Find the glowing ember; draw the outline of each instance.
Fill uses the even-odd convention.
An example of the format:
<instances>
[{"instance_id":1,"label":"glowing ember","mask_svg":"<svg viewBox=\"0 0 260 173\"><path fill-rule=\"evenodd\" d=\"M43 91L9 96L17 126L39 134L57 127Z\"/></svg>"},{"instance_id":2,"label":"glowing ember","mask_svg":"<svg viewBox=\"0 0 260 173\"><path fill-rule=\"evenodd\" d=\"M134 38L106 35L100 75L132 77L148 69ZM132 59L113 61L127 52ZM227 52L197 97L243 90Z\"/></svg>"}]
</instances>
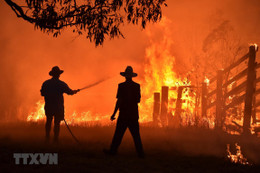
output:
<instances>
[{"instance_id":1,"label":"glowing ember","mask_svg":"<svg viewBox=\"0 0 260 173\"><path fill-rule=\"evenodd\" d=\"M231 145L227 144L227 154L228 154L227 156L229 160L233 163L236 163L246 165L250 165L246 158L243 155L241 151L241 147L236 143L235 142L236 150L236 154L232 154L230 151L230 146Z\"/></svg>"},{"instance_id":2,"label":"glowing ember","mask_svg":"<svg viewBox=\"0 0 260 173\"><path fill-rule=\"evenodd\" d=\"M255 47L255 51L258 51L258 45L255 43L251 44L248 45L253 46Z\"/></svg>"},{"instance_id":3,"label":"glowing ember","mask_svg":"<svg viewBox=\"0 0 260 173\"><path fill-rule=\"evenodd\" d=\"M205 75L205 77L204 81L207 85L208 86L210 82L210 81Z\"/></svg>"}]
</instances>

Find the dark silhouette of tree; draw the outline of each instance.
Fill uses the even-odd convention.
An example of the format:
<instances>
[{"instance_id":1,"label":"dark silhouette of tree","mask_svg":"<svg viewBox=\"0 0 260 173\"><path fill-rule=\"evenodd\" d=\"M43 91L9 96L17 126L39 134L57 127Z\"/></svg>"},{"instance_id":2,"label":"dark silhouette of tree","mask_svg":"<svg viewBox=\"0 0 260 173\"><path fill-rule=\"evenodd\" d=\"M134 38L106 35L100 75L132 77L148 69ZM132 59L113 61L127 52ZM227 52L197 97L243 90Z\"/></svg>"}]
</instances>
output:
<instances>
[{"instance_id":1,"label":"dark silhouette of tree","mask_svg":"<svg viewBox=\"0 0 260 173\"><path fill-rule=\"evenodd\" d=\"M35 29L39 29L44 32L52 33L55 38L66 28L72 28L72 31L80 35L86 32L86 36L90 41L94 41L97 46L103 44L105 37L113 38L121 36L124 37L120 30L120 26L126 21L136 25L141 25L142 28L145 28L147 22L156 22L160 20L162 16L162 7L163 5L167 6L164 0L24 0L24 2L16 0L19 4L15 2L15 0L4 0L10 6L17 16L31 23L35 26Z\"/></svg>"}]
</instances>

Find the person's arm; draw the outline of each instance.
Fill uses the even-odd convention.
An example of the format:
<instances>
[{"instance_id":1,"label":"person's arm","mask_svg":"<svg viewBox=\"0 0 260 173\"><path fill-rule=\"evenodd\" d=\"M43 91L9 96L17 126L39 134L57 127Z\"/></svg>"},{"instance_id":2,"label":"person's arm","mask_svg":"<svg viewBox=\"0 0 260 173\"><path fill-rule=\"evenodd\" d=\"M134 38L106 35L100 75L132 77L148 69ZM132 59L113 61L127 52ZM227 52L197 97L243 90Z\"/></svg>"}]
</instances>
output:
<instances>
[{"instance_id":1,"label":"person's arm","mask_svg":"<svg viewBox=\"0 0 260 173\"><path fill-rule=\"evenodd\" d=\"M43 83L40 91L41 92L41 96L45 96L45 83Z\"/></svg>"},{"instance_id":2,"label":"person's arm","mask_svg":"<svg viewBox=\"0 0 260 173\"><path fill-rule=\"evenodd\" d=\"M111 117L110 118L111 121L115 120L115 116L120 106L121 98L121 92L120 85L118 85L117 95L116 96L117 100L114 111Z\"/></svg>"},{"instance_id":3,"label":"person's arm","mask_svg":"<svg viewBox=\"0 0 260 173\"><path fill-rule=\"evenodd\" d=\"M119 103L120 105L119 100L117 100L114 111L110 119L111 119L111 121L115 120L115 116L119 108Z\"/></svg>"},{"instance_id":4,"label":"person's arm","mask_svg":"<svg viewBox=\"0 0 260 173\"><path fill-rule=\"evenodd\" d=\"M73 95L80 91L78 88L78 90L74 90L70 89L66 83L64 83L64 91L63 92L69 95Z\"/></svg>"},{"instance_id":5,"label":"person's arm","mask_svg":"<svg viewBox=\"0 0 260 173\"><path fill-rule=\"evenodd\" d=\"M69 89L71 90L69 90L66 92L65 93L69 95L73 95L79 92L80 90L79 89L75 90Z\"/></svg>"}]
</instances>

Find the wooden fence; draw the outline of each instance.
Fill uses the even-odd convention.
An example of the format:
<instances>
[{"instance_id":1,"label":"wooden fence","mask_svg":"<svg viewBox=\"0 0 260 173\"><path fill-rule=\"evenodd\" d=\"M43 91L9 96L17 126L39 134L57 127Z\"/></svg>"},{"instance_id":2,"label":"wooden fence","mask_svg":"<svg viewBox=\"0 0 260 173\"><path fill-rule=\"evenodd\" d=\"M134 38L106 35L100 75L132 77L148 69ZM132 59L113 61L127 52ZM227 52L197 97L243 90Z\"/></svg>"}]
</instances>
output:
<instances>
[{"instance_id":1,"label":"wooden fence","mask_svg":"<svg viewBox=\"0 0 260 173\"><path fill-rule=\"evenodd\" d=\"M260 64L256 63L256 58L257 46L253 45L249 47L249 52L228 67L222 70L218 70L216 76L210 79L210 83L202 83L200 95L201 104L200 102L201 117L207 117L207 113L209 109L213 109L215 106L215 128L222 128L225 118L225 114L227 110L234 107L239 104L244 103L243 132L248 133L250 132L251 122L251 118L253 118L253 123L260 122L256 118L256 114L260 109L256 109L260 106L260 101L256 101L256 96L260 93L260 89L256 89L256 84L260 81L260 77L256 79L256 71L260 66ZM154 122L161 120L162 124L166 124L167 120L168 112L168 94L169 90L177 90L177 96L174 116L180 116L182 109L182 94L183 89L187 87L191 87L196 88L193 86L185 86L173 87L163 86L161 93L154 93L154 105L153 114ZM224 83L224 78L234 69L247 60L248 60L247 67L239 72L231 78L228 78ZM236 85L236 82L245 79L245 80ZM230 87L232 84L232 89L227 91L227 87L231 88ZM210 92L209 88L213 88ZM233 98L230 100L231 96ZM229 100L227 103L227 98Z\"/></svg>"}]
</instances>

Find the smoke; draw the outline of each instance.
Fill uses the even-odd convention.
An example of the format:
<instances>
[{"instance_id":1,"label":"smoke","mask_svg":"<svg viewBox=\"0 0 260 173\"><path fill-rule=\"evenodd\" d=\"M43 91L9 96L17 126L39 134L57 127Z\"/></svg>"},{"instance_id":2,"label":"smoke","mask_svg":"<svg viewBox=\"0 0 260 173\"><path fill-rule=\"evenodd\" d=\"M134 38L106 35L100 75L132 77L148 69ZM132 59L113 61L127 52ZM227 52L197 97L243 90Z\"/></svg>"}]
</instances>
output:
<instances>
[{"instance_id":1,"label":"smoke","mask_svg":"<svg viewBox=\"0 0 260 173\"><path fill-rule=\"evenodd\" d=\"M82 36L78 37L70 32L65 32L57 38L48 35L34 29L32 25L20 19L19 20L3 0L0 3L0 12L1 16L0 23L0 44L1 48L0 53L0 74L2 80L0 86L0 112L2 120L7 120L24 119L34 107L36 102L41 99L39 91L42 83L49 78L48 73L54 65L58 65L64 72L61 77L72 89L77 89L89 83L93 83L108 76L115 76L92 88L74 96L65 96L66 113L70 113L74 111L91 111L103 114L110 114L113 110L116 94L117 84L124 80L118 73L124 70L127 65L132 65L134 69L138 74L137 82L143 81L144 77L145 53L150 44L148 30L155 36L154 41L161 38L163 33L156 29L156 24L149 24L147 30L141 30L140 27L127 25L126 23L123 29L126 39L106 40L103 46L97 47ZM171 35L173 43L169 49L171 55L175 56L175 70L176 74L185 76L189 71L194 70L194 62L202 63L205 61L202 49L203 43L207 36L224 21L228 21L234 30L242 45L247 46L248 43L255 43L260 44L260 32L259 28L260 10L260 1L256 0L228 0L224 1L214 0L210 1L206 0L192 1L194 0L172 1L168 0L168 7L163 9L164 16L171 21L168 27L171 31Z\"/></svg>"}]
</instances>

